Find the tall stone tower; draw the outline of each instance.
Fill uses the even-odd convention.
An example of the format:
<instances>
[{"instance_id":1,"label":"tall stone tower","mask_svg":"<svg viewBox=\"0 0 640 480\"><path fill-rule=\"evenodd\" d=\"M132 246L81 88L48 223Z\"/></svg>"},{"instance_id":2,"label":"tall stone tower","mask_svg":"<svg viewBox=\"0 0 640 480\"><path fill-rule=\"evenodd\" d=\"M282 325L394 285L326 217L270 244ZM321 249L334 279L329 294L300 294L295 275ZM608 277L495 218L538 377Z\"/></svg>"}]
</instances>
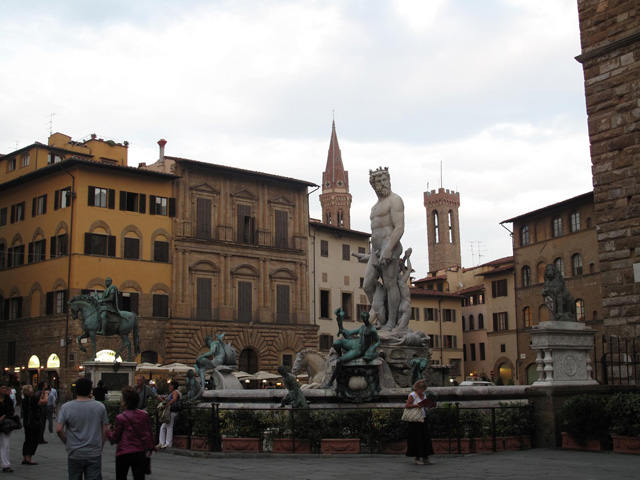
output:
<instances>
[{"instance_id":1,"label":"tall stone tower","mask_svg":"<svg viewBox=\"0 0 640 480\"><path fill-rule=\"evenodd\" d=\"M638 2L578 0L578 6L582 53L575 58L583 67L593 178L595 211L599 256L604 324L607 332L629 338L640 336L640 228L640 119L638 115L640 100L640 38L639 19L640 11Z\"/></svg>"},{"instance_id":2,"label":"tall stone tower","mask_svg":"<svg viewBox=\"0 0 640 480\"><path fill-rule=\"evenodd\" d=\"M343 228L350 229L350 208L352 201L352 197L349 190L348 172L344 170L342 159L337 137L335 124L333 120L331 137L326 166L323 174L322 189L322 193L320 196L320 201L322 209L322 223Z\"/></svg>"},{"instance_id":3,"label":"tall stone tower","mask_svg":"<svg viewBox=\"0 0 640 480\"><path fill-rule=\"evenodd\" d=\"M429 265L429 271L433 272L451 267L461 267L461 253L458 210L460 205L460 198L459 193L441 188L437 191L433 190L424 193L424 204L426 208L427 222L427 234Z\"/></svg>"}]
</instances>

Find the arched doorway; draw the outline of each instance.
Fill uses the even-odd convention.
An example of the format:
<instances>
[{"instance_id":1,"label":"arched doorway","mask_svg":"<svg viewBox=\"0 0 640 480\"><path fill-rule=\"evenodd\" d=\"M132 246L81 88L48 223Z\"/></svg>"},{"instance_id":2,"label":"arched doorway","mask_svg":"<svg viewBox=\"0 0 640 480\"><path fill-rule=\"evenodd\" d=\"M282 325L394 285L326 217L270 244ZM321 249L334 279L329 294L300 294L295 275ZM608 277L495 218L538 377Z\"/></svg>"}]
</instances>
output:
<instances>
[{"instance_id":1,"label":"arched doorway","mask_svg":"<svg viewBox=\"0 0 640 480\"><path fill-rule=\"evenodd\" d=\"M250 348L244 348L240 354L239 359L239 370L249 373L254 373L258 371L258 356L254 349Z\"/></svg>"},{"instance_id":2,"label":"arched doorway","mask_svg":"<svg viewBox=\"0 0 640 480\"><path fill-rule=\"evenodd\" d=\"M499 378L501 378L504 385L506 385L510 384L513 380L513 373L512 368L507 362L500 364L500 365L498 369L499 373Z\"/></svg>"},{"instance_id":3,"label":"arched doorway","mask_svg":"<svg viewBox=\"0 0 640 480\"><path fill-rule=\"evenodd\" d=\"M527 384L530 385L537 381L539 377L539 374L537 370L537 363L534 362L526 367L526 370Z\"/></svg>"}]
</instances>

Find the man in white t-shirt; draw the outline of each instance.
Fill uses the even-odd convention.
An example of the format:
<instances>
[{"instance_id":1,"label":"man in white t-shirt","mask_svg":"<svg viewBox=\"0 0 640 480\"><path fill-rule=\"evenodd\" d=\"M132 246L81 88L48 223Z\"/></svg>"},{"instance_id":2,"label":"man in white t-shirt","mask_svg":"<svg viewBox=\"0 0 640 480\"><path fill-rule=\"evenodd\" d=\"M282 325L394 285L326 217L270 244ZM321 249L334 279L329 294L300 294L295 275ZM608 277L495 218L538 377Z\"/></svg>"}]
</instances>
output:
<instances>
[{"instance_id":1,"label":"man in white t-shirt","mask_svg":"<svg viewBox=\"0 0 640 480\"><path fill-rule=\"evenodd\" d=\"M58 394L56 389L51 385L48 398L47 409L47 414L48 428L50 433L53 433L53 415L54 415L58 399Z\"/></svg>"},{"instance_id":2,"label":"man in white t-shirt","mask_svg":"<svg viewBox=\"0 0 640 480\"><path fill-rule=\"evenodd\" d=\"M85 480L102 480L101 464L102 458L102 450L107 437L107 428L108 420L105 406L99 402L90 397L92 386L91 379L81 378L76 383L76 389L77 399L66 403L62 405L58 414L56 431L61 440L65 443L68 457L68 480L82 480L84 475Z\"/></svg>"}]
</instances>

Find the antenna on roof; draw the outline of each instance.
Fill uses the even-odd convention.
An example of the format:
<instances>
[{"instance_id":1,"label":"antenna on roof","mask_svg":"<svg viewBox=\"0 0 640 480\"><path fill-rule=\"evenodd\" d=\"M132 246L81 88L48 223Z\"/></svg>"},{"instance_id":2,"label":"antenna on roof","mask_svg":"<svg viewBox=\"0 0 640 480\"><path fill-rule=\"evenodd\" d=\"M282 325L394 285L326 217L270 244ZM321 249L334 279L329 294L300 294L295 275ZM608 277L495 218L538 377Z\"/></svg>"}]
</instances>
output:
<instances>
[{"instance_id":1,"label":"antenna on roof","mask_svg":"<svg viewBox=\"0 0 640 480\"><path fill-rule=\"evenodd\" d=\"M47 116L50 118L49 122L46 122L45 125L48 124L49 124L49 136L53 135L52 134L52 132L53 116L57 113L51 113L51 114Z\"/></svg>"}]
</instances>

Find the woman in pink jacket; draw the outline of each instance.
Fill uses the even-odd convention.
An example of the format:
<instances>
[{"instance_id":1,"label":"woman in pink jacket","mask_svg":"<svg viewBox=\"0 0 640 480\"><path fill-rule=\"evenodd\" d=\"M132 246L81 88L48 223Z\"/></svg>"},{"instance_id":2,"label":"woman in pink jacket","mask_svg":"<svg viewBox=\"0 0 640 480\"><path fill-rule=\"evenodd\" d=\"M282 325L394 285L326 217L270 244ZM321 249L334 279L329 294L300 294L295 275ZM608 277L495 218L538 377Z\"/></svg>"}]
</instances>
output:
<instances>
[{"instance_id":1,"label":"woman in pink jacket","mask_svg":"<svg viewBox=\"0 0 640 480\"><path fill-rule=\"evenodd\" d=\"M150 473L150 458L151 452L156 450L154 444L152 427L150 418L146 411L136 409L139 402L139 395L132 387L124 387L122 391L121 403L126 407L125 411L117 416L115 426L108 433L108 437L112 444L117 442L116 457L116 480L126 480L129 468L131 468L134 480L144 480L146 473Z\"/></svg>"}]
</instances>

